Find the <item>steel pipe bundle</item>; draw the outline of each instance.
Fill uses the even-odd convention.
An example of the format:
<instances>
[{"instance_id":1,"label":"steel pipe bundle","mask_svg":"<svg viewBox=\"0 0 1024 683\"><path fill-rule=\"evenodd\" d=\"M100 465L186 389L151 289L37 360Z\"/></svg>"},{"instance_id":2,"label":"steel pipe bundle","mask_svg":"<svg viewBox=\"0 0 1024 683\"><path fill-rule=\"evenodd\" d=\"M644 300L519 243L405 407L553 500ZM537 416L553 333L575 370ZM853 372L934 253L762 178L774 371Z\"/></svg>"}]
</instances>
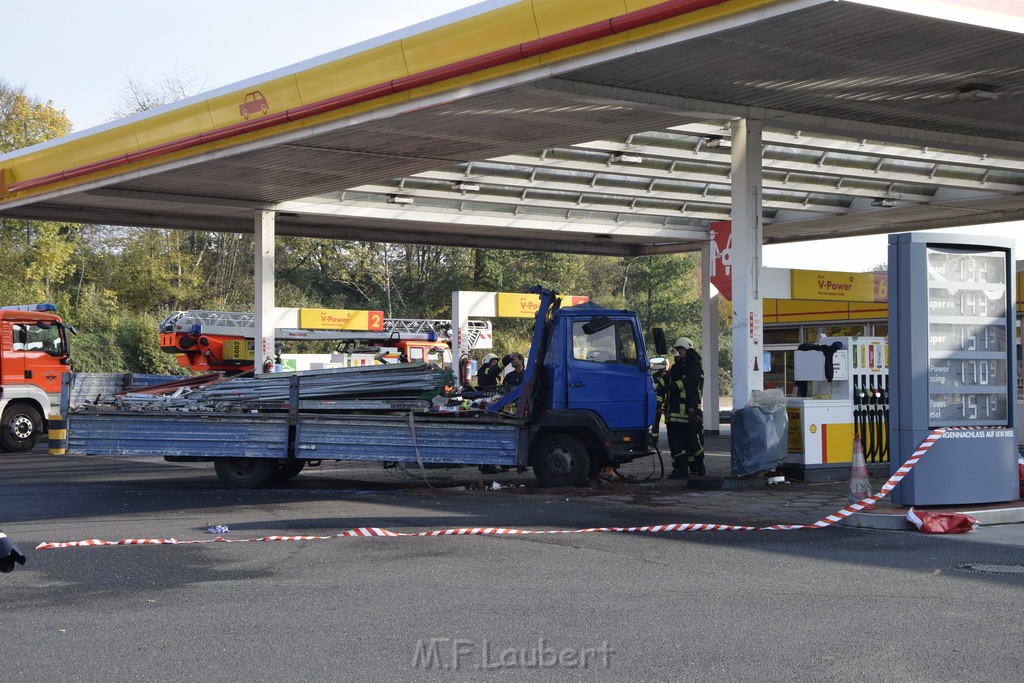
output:
<instances>
[{"instance_id":1,"label":"steel pipe bundle","mask_svg":"<svg viewBox=\"0 0 1024 683\"><path fill-rule=\"evenodd\" d=\"M110 409L143 410L220 411L245 409L244 404L287 404L292 398L292 383L296 383L298 400L345 401L361 400L372 401L408 401L439 393L444 385L453 382L452 373L423 363L397 364L270 374L229 378L218 377L193 387L168 382L167 392L160 392L160 385L151 387L145 392L121 392L98 398L94 405Z\"/></svg>"}]
</instances>

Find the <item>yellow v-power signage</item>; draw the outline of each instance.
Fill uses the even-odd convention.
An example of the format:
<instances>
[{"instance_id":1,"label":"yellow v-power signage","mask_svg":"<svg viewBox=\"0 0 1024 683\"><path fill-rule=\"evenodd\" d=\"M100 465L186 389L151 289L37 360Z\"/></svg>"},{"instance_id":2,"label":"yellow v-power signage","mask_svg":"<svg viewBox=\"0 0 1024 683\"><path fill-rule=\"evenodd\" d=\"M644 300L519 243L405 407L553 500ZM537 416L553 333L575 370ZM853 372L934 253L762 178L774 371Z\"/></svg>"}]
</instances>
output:
<instances>
[{"instance_id":1,"label":"yellow v-power signage","mask_svg":"<svg viewBox=\"0 0 1024 683\"><path fill-rule=\"evenodd\" d=\"M531 318L535 316L540 306L540 299L538 295L534 294L496 293L496 316L501 317L508 317ZM562 306L571 306L588 302L590 297L582 296L562 296Z\"/></svg>"},{"instance_id":2,"label":"yellow v-power signage","mask_svg":"<svg viewBox=\"0 0 1024 683\"><path fill-rule=\"evenodd\" d=\"M299 313L299 325L300 329L325 330L383 331L384 316L382 311L363 311L336 309L314 309L300 308Z\"/></svg>"},{"instance_id":3,"label":"yellow v-power signage","mask_svg":"<svg viewBox=\"0 0 1024 683\"><path fill-rule=\"evenodd\" d=\"M880 303L888 301L888 274L883 272L860 273L798 270L793 269L791 273L791 299L870 302Z\"/></svg>"},{"instance_id":4,"label":"yellow v-power signage","mask_svg":"<svg viewBox=\"0 0 1024 683\"><path fill-rule=\"evenodd\" d=\"M540 303L539 296L532 294L496 293L496 312L498 317L512 317L529 318L534 317L539 309Z\"/></svg>"}]
</instances>

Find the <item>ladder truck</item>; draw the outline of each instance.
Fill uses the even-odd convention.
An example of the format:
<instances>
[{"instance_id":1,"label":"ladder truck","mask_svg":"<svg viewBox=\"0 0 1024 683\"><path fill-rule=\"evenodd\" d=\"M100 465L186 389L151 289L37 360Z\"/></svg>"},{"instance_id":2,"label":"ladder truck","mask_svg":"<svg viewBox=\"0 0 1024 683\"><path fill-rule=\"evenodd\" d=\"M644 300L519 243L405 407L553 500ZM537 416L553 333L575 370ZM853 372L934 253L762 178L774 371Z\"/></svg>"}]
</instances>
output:
<instances>
[{"instance_id":1,"label":"ladder truck","mask_svg":"<svg viewBox=\"0 0 1024 683\"><path fill-rule=\"evenodd\" d=\"M308 329L288 325L298 320L297 309L275 309L275 336L276 340L307 341L327 340L345 342L333 360L339 365L363 365L405 361L434 363L443 367L451 366L452 325L451 320L386 318L378 311L369 312L369 330ZM160 347L163 351L177 354L180 366L199 372L217 371L232 374L251 372L254 368L255 317L253 313L200 310L172 312L159 326ZM468 321L469 347L476 349L491 348L492 333L490 321Z\"/></svg>"}]
</instances>

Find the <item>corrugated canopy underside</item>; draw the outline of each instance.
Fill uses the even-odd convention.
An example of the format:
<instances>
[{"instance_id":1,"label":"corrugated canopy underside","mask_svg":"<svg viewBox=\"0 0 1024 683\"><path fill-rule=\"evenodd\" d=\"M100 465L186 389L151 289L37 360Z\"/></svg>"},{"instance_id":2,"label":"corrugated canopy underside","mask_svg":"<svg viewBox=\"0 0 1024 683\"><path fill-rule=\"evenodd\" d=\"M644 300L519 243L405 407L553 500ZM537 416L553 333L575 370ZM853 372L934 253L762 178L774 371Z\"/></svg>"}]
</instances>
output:
<instances>
[{"instance_id":1,"label":"corrugated canopy underside","mask_svg":"<svg viewBox=\"0 0 1024 683\"><path fill-rule=\"evenodd\" d=\"M4 209L2 215L73 222L251 232L255 207L276 209L278 234L386 241L617 254L699 249L711 221L730 218L730 119L743 116L764 121L764 232L766 241L789 241L1024 219L1024 35L839 2L796 10L745 25L665 38L641 51L595 53L544 72L454 92L427 106L321 128L46 195Z\"/></svg>"}]
</instances>

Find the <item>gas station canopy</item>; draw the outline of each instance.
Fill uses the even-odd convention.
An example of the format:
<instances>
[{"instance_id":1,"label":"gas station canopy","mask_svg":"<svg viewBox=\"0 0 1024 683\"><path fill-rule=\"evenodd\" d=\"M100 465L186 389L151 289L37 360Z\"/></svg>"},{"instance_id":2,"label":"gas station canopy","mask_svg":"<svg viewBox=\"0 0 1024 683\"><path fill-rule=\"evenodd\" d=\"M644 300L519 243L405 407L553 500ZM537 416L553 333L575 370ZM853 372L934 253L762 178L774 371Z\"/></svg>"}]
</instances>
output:
<instances>
[{"instance_id":1,"label":"gas station canopy","mask_svg":"<svg viewBox=\"0 0 1024 683\"><path fill-rule=\"evenodd\" d=\"M254 211L275 211L277 234L342 239L628 255L697 250L707 243L709 222L731 218L731 121L744 118L761 124L763 241L775 243L1024 219L1024 3L989 0L908 0L898 3L836 0L493 0L413 28L77 134L0 157L0 217L252 233Z\"/></svg>"}]
</instances>

